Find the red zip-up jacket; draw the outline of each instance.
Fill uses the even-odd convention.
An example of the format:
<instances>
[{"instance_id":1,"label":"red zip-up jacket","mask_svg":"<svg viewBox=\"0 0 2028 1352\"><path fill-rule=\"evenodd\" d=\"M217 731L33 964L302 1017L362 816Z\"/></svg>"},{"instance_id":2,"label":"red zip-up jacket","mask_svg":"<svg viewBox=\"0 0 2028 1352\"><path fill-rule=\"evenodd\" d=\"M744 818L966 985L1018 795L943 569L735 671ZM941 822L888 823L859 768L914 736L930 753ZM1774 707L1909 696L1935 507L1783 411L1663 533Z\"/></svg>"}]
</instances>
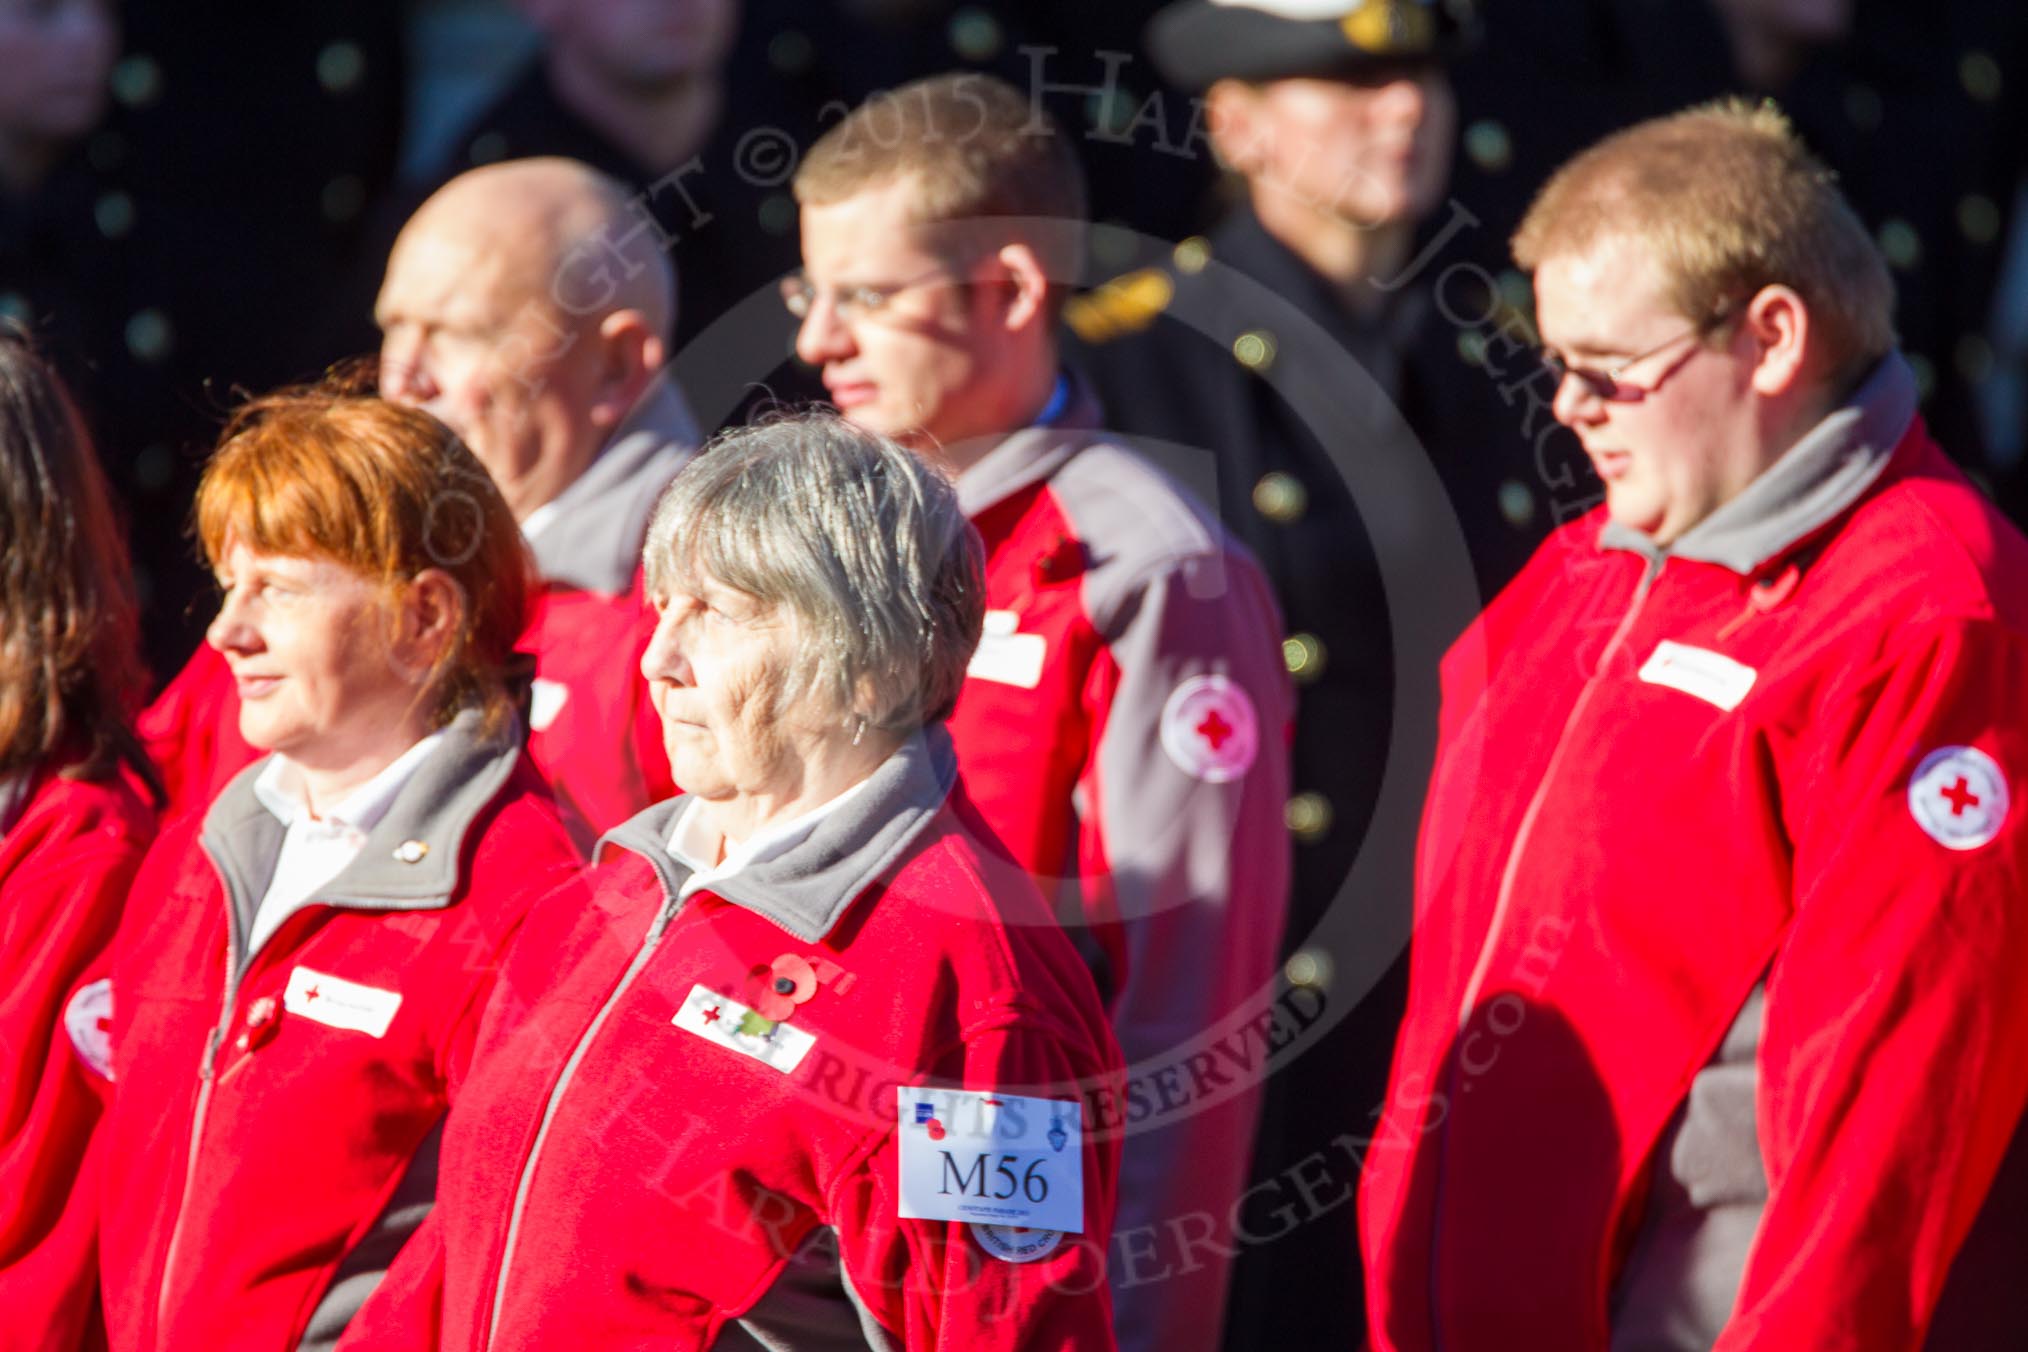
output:
<instances>
[{"instance_id":1,"label":"red zip-up jacket","mask_svg":"<svg viewBox=\"0 0 2028 1352\"><path fill-rule=\"evenodd\" d=\"M574 878L579 862L547 790L519 750L514 730L486 739L467 710L400 790L354 860L251 954L243 939L274 867L285 828L253 795L254 767L234 779L205 816L169 826L138 879L113 960L115 1095L94 1151L99 1167L100 1269L112 1349L280 1349L329 1346L427 1209L434 1194L438 1131L457 1089L501 950L536 897Z\"/></svg>"},{"instance_id":2,"label":"red zip-up jacket","mask_svg":"<svg viewBox=\"0 0 2028 1352\"><path fill-rule=\"evenodd\" d=\"M899 1217L897 1087L936 1083L1069 1101L1116 1093L1119 1058L1085 969L1025 878L977 853L946 736L936 728L904 745L806 838L726 876L696 877L668 851L669 831L689 800L659 804L611 835L586 888L545 901L517 942L484 1026L471 1080L447 1128L440 1208L347 1336L346 1347L486 1348L750 1346L746 1334L777 1350L855 1346L959 1349L1112 1347L1103 1256L1114 1202L1119 1139L1088 1129L1079 1142L1084 1191L1082 1234L978 1236L964 1223ZM728 1034L767 998L767 982L792 967L801 983L751 1036ZM797 1059L771 1061L773 1041Z\"/></svg>"},{"instance_id":3,"label":"red zip-up jacket","mask_svg":"<svg viewBox=\"0 0 2028 1352\"><path fill-rule=\"evenodd\" d=\"M1130 1071L1119 1233L1136 1261L1114 1264L1118 1328L1123 1347L1166 1350L1213 1345L1221 1328L1234 1209L1247 1178L1260 1098L1260 1076L1227 1068L1205 1049L1222 1030L1242 1039L1267 1009L1287 907L1289 844L1284 820L1293 698L1282 656L1279 611L1261 569L1201 505L1152 465L1098 432L1099 411L1086 392L1067 385L1061 417L1011 434L958 478L960 501L986 543L987 624L950 722L968 792L1009 851L1062 907L1081 911L1104 955L1101 986Z\"/></svg>"},{"instance_id":4,"label":"red zip-up jacket","mask_svg":"<svg viewBox=\"0 0 2028 1352\"><path fill-rule=\"evenodd\" d=\"M1943 457L1916 418L1913 377L1891 356L1853 397L1758 479L1664 551L1594 512L1555 537L1447 657L1440 753L1422 828L1410 1003L1360 1199L1374 1346L1401 1352L1534 1348L1906 1349L1918 1347L2028 1098L2028 830L2022 801L2028 758L2028 544Z\"/></svg>"},{"instance_id":5,"label":"red zip-up jacket","mask_svg":"<svg viewBox=\"0 0 2028 1352\"><path fill-rule=\"evenodd\" d=\"M0 969L6 980L0 999L0 1350L16 1352L75 1346L87 1319L94 1287L89 1259L92 1217L88 1208L67 1205L81 1178L86 1143L101 1113L100 1085L109 1044L102 987L74 996L72 990L113 937L131 882L154 832L153 814L124 775L100 781L70 780L48 765L0 790Z\"/></svg>"},{"instance_id":6,"label":"red zip-up jacket","mask_svg":"<svg viewBox=\"0 0 2028 1352\"><path fill-rule=\"evenodd\" d=\"M528 623L515 646L535 663L528 746L531 758L554 790L584 848L595 836L676 792L645 679L638 668L656 619L645 598L638 559L649 515L663 488L692 454L698 439L695 424L675 387L665 379L656 385L612 443L554 504L531 546L542 585L534 590ZM138 728L166 782L170 817L203 810L234 775L259 755L238 734L238 697L226 662L210 645L203 645L142 715Z\"/></svg>"}]
</instances>

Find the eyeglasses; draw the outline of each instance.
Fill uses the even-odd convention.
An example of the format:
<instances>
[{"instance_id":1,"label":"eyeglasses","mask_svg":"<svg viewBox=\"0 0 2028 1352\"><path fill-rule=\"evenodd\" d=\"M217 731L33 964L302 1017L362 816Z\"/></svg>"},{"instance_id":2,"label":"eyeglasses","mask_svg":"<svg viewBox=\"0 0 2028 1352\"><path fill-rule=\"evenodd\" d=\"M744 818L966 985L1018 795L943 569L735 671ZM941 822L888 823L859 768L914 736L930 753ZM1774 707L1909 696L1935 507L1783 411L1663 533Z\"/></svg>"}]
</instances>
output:
<instances>
[{"instance_id":1,"label":"eyeglasses","mask_svg":"<svg viewBox=\"0 0 2028 1352\"><path fill-rule=\"evenodd\" d=\"M1727 306L1695 325L1644 351L1598 367L1573 366L1560 354L1549 348L1540 349L1539 360L1555 381L1555 388L1560 390L1566 378L1576 378L1591 395L1608 402L1637 402L1658 392L1664 383L1689 360L1692 353L1686 352L1683 358L1663 369L1651 385L1641 386L1622 383L1622 377L1628 369L1689 339L1701 340L1731 319L1737 307Z\"/></svg>"},{"instance_id":2,"label":"eyeglasses","mask_svg":"<svg viewBox=\"0 0 2028 1352\"><path fill-rule=\"evenodd\" d=\"M837 289L821 287L799 272L784 277L780 283L781 298L787 311L798 320L806 319L816 308L821 294L828 289L831 293L833 310L840 322L851 324L879 315L901 293L941 280L962 288L971 284L951 274L946 267L940 266L932 271L903 283L886 286L859 286Z\"/></svg>"}]
</instances>

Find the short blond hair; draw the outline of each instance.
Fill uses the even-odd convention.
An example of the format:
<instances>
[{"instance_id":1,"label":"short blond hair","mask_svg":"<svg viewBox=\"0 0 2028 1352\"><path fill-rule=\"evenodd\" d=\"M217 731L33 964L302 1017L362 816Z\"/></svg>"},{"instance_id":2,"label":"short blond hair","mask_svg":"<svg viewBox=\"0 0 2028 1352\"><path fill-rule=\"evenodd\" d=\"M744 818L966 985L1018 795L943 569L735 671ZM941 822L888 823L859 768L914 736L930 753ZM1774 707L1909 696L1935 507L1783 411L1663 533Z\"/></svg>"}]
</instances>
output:
<instances>
[{"instance_id":1,"label":"short blond hair","mask_svg":"<svg viewBox=\"0 0 2028 1352\"><path fill-rule=\"evenodd\" d=\"M1770 284L1786 284L1804 299L1832 380L1853 380L1894 346L1892 278L1872 238L1839 191L1834 174L1806 149L1789 121L1772 102L1732 97L1637 124L1604 138L1562 166L1539 191L1511 241L1518 266L1533 273L1548 258L1589 250L1608 238L1630 239L1648 247L1662 269L1666 297L1687 319L1710 319Z\"/></svg>"},{"instance_id":2,"label":"short blond hair","mask_svg":"<svg viewBox=\"0 0 2028 1352\"><path fill-rule=\"evenodd\" d=\"M797 170L791 187L800 206L832 205L903 179L914 181L917 219L927 225L997 217L1039 219L1061 223L1062 228L1024 233L1048 270L1053 291L1075 284L1081 260L1081 228L1088 211L1085 176L1074 150L1049 117L1013 85L975 71L930 77L874 94L813 144Z\"/></svg>"}]
</instances>

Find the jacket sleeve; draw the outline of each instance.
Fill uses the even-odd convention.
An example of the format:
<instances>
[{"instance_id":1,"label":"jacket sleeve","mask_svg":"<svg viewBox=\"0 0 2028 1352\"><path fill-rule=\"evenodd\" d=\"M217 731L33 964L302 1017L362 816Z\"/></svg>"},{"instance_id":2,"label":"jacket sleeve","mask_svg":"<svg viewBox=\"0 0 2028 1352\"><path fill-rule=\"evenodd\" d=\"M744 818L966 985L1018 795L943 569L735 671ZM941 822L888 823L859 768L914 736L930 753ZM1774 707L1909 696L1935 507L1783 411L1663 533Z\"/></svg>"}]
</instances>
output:
<instances>
[{"instance_id":1,"label":"jacket sleeve","mask_svg":"<svg viewBox=\"0 0 2028 1352\"><path fill-rule=\"evenodd\" d=\"M2028 981L2028 801L2028 729L2018 705L2028 681L2028 642L1994 624L1956 622L1915 628L1859 676L1819 722L1813 749L1784 791L1794 844L1793 923L1769 973L1757 1112L1770 1193L1732 1318L1717 1348L1913 1349L1920 1346L1952 1263L1991 1184L2028 1098Z\"/></svg>"},{"instance_id":2,"label":"jacket sleeve","mask_svg":"<svg viewBox=\"0 0 2028 1352\"><path fill-rule=\"evenodd\" d=\"M1084 1227L1082 1234L1060 1234L1053 1248L1026 1262L996 1257L964 1222L898 1218L899 1136L886 1130L861 1167L841 1178L833 1206L841 1258L855 1302L911 1352L927 1349L1107 1352L1114 1347L1105 1257L1114 1207L1120 1144L1116 1134L1096 1130L1088 1107L1082 1144ZM1004 1028L971 1038L938 1081L977 1091L1004 1089L1035 1097L1074 1100L1117 1087L1112 1071L1092 1048L1078 1049L1075 1039L1024 1028Z\"/></svg>"},{"instance_id":3,"label":"jacket sleeve","mask_svg":"<svg viewBox=\"0 0 2028 1352\"><path fill-rule=\"evenodd\" d=\"M75 1041L65 1011L97 1026L99 1006L79 999L84 979L101 975L96 964L110 940L141 855L141 842L102 829L66 838L51 836L0 887L7 941L5 990L0 990L0 1350L74 1348L92 1311L96 1285L96 1197L87 1149L111 1086L102 1071L110 1040L100 1027L80 1027ZM99 1067L87 1065L85 1055L98 1056Z\"/></svg>"},{"instance_id":4,"label":"jacket sleeve","mask_svg":"<svg viewBox=\"0 0 2028 1352\"><path fill-rule=\"evenodd\" d=\"M1191 559L1149 577L1101 628L1108 640L1084 692L1095 748L1076 785L1080 888L1110 962L1110 1012L1128 1068L1126 1111L1131 1138L1123 1164L1115 1256L1116 1324L1123 1349L1172 1349L1212 1345L1222 1324L1234 1205L1246 1184L1262 1091L1258 1077L1228 1074L1203 1050L1224 1031L1258 1019L1268 1007L1287 908L1289 849L1283 814L1289 786L1288 739L1292 700L1281 654L1278 609L1257 567L1238 554Z\"/></svg>"}]
</instances>

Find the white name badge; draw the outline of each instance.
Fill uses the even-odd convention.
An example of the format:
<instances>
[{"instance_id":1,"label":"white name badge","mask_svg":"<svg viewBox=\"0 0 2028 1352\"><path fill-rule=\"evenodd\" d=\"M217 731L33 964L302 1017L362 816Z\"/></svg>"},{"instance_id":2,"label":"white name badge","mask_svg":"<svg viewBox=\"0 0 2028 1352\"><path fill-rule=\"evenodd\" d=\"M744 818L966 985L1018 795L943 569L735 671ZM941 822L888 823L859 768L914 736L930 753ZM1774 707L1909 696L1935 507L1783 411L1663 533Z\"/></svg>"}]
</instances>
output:
<instances>
[{"instance_id":1,"label":"white name badge","mask_svg":"<svg viewBox=\"0 0 2028 1352\"><path fill-rule=\"evenodd\" d=\"M988 610L985 614L981 637L967 668L968 677L1033 689L1039 684L1046 658L1046 640L1039 634L1017 632L1018 618L1013 611Z\"/></svg>"},{"instance_id":2,"label":"white name badge","mask_svg":"<svg viewBox=\"0 0 2028 1352\"><path fill-rule=\"evenodd\" d=\"M291 973L284 995L284 1009L331 1027L360 1032L376 1038L383 1037L403 999L399 993L366 986L298 966Z\"/></svg>"},{"instance_id":3,"label":"white name badge","mask_svg":"<svg viewBox=\"0 0 2028 1352\"><path fill-rule=\"evenodd\" d=\"M1757 677L1757 670L1718 653L1665 640L1660 643L1638 674L1642 681L1675 689L1729 711L1735 709L1751 689Z\"/></svg>"},{"instance_id":4,"label":"white name badge","mask_svg":"<svg viewBox=\"0 0 2028 1352\"><path fill-rule=\"evenodd\" d=\"M763 1063L784 1074L795 1071L816 1041L814 1036L787 1023L772 1023L737 1001L722 996L703 985L697 983L671 1022L721 1047Z\"/></svg>"},{"instance_id":5,"label":"white name badge","mask_svg":"<svg viewBox=\"0 0 2028 1352\"><path fill-rule=\"evenodd\" d=\"M1081 1233L1084 1220L1081 1103L996 1093L902 1086L897 1091L900 1149L900 1217L960 1221L974 1224Z\"/></svg>"}]
</instances>

